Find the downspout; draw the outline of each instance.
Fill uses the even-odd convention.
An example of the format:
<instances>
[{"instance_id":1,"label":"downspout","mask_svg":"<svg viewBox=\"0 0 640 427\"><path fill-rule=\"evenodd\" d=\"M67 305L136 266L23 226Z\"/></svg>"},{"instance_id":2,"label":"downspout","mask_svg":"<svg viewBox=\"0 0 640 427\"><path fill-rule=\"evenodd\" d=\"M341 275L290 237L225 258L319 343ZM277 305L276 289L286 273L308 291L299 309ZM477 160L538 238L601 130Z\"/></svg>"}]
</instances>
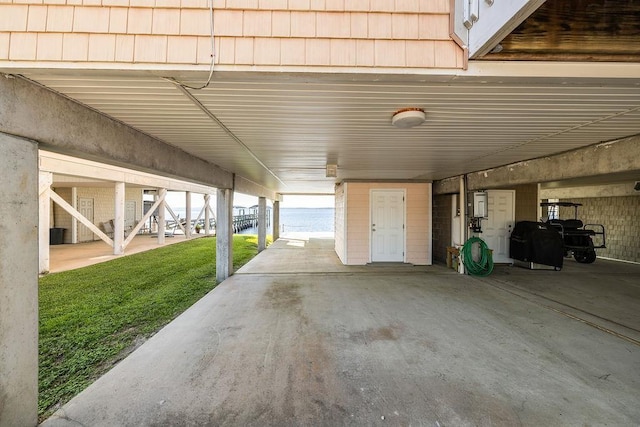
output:
<instances>
[{"instance_id":1,"label":"downspout","mask_svg":"<svg viewBox=\"0 0 640 427\"><path fill-rule=\"evenodd\" d=\"M460 233L461 243L466 242L467 238L467 214L466 191L466 175L461 175L459 179L459 198L460 214L461 218L460 223ZM465 268L463 263L462 256L459 256L458 269L459 274L465 274Z\"/></svg>"}]
</instances>

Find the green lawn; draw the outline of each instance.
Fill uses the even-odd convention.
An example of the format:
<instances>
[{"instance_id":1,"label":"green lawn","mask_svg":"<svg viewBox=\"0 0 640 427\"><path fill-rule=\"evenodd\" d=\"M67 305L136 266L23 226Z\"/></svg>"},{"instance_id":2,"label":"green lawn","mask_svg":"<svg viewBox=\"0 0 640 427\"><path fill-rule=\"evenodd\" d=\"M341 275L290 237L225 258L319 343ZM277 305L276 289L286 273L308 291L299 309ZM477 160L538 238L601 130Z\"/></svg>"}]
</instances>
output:
<instances>
[{"instance_id":1,"label":"green lawn","mask_svg":"<svg viewBox=\"0 0 640 427\"><path fill-rule=\"evenodd\" d=\"M85 388L133 350L136 345L144 341L215 287L215 238L200 238L78 269L44 276L39 281L39 412L41 420ZM243 265L257 254L257 235L235 235L233 243L234 270Z\"/></svg>"}]
</instances>

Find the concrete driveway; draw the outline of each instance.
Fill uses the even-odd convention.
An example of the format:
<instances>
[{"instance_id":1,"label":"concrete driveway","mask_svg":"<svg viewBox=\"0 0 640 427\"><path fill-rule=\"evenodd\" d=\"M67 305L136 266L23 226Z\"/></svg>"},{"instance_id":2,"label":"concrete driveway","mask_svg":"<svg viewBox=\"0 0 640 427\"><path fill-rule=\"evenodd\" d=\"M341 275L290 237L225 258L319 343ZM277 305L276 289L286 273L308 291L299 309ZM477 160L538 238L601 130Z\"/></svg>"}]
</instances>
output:
<instances>
[{"instance_id":1,"label":"concrete driveway","mask_svg":"<svg viewBox=\"0 0 640 427\"><path fill-rule=\"evenodd\" d=\"M341 265L334 254L331 239L281 239L145 343L140 348L46 421L45 426L105 426L298 425L321 426L360 425L408 426L521 425L640 425L640 267L599 260L591 266L568 262L562 272L525 270L514 267L499 267L491 277L482 279L459 275L441 266L419 267L400 265L349 267ZM597 267L607 270L623 269L612 277L597 276ZM587 289L592 294L575 297L570 289Z\"/></svg>"}]
</instances>

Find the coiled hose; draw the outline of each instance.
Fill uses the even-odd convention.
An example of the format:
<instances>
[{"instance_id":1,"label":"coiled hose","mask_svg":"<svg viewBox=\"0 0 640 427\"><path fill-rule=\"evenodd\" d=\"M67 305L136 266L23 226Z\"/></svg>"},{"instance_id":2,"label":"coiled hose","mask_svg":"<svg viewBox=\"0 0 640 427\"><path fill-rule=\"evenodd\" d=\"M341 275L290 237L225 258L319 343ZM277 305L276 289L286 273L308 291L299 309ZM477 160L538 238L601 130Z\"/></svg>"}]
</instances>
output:
<instances>
[{"instance_id":1,"label":"coiled hose","mask_svg":"<svg viewBox=\"0 0 640 427\"><path fill-rule=\"evenodd\" d=\"M484 277L489 275L493 271L494 263L493 265L492 253L484 241L478 237L470 237L461 248L463 262L466 269L471 275ZM480 248L480 258L477 262L473 258L472 249L474 243L478 243Z\"/></svg>"}]
</instances>

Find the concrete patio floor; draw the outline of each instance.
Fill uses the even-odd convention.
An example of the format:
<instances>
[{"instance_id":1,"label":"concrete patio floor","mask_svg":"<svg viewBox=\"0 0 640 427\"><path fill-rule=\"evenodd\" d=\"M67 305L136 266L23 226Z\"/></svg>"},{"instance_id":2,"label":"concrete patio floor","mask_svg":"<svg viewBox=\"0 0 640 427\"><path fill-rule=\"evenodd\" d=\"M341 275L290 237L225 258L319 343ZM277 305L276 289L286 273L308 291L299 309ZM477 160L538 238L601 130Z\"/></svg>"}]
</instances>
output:
<instances>
[{"instance_id":1,"label":"concrete patio floor","mask_svg":"<svg viewBox=\"0 0 640 427\"><path fill-rule=\"evenodd\" d=\"M150 250L169 245L186 241L184 234L176 234L172 236L166 236L164 245L159 245L157 239L157 235L143 234L135 236L131 243L127 246L123 255L114 255L111 246L101 240L89 242L74 244L50 245L50 267L49 272L54 273L84 267L95 264L108 261L116 258ZM192 238L204 237L204 235L197 235Z\"/></svg>"},{"instance_id":2,"label":"concrete patio floor","mask_svg":"<svg viewBox=\"0 0 640 427\"><path fill-rule=\"evenodd\" d=\"M563 271L533 271L501 265L488 279L460 275L441 266L419 267L400 265L350 267L341 265L334 254L332 239L282 238L229 278L46 421L45 426L78 426L327 425L454 426L467 425L639 425L640 415L640 266L601 260L587 266L568 261Z\"/></svg>"}]
</instances>

